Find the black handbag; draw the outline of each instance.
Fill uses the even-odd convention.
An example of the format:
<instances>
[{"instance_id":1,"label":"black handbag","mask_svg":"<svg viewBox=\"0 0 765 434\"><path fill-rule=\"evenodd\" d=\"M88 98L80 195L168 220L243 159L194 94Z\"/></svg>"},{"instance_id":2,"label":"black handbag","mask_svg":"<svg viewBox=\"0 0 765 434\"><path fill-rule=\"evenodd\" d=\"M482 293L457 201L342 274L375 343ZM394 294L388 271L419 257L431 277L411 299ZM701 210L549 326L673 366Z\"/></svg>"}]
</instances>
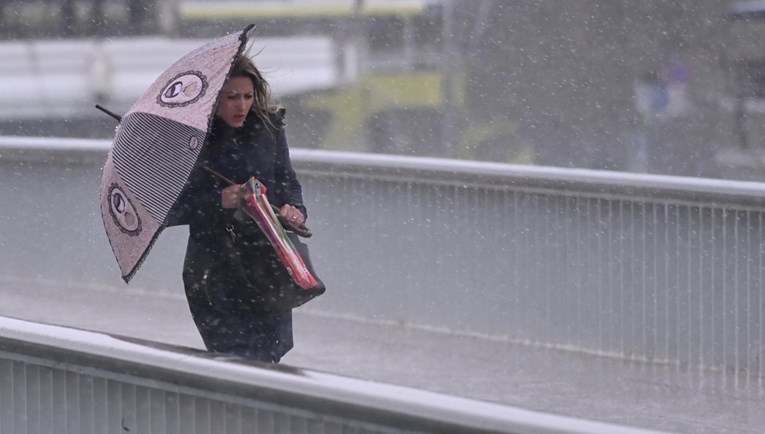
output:
<instances>
[{"instance_id":1,"label":"black handbag","mask_svg":"<svg viewBox=\"0 0 765 434\"><path fill-rule=\"evenodd\" d=\"M229 262L224 268L229 272L232 280L243 287L239 292L243 302L261 308L265 311L286 311L300 306L326 292L326 287L316 273L311 260L308 245L301 240L296 233L287 230L287 235L304 262L308 270L318 282L313 288L305 289L296 284L287 269L278 258L273 247L254 222L248 218L246 220L236 219L238 224L229 224L226 229L229 235L226 240Z\"/></svg>"},{"instance_id":2,"label":"black handbag","mask_svg":"<svg viewBox=\"0 0 765 434\"><path fill-rule=\"evenodd\" d=\"M303 260L309 272L313 275L317 282L315 287L307 289L302 288L292 282L292 286L297 287L291 290L295 294L287 296L293 300L289 304L294 308L302 305L325 292L326 288L323 282L318 276L315 271L311 260L308 245L302 241L298 235L294 232L288 231L287 234L295 248Z\"/></svg>"}]
</instances>

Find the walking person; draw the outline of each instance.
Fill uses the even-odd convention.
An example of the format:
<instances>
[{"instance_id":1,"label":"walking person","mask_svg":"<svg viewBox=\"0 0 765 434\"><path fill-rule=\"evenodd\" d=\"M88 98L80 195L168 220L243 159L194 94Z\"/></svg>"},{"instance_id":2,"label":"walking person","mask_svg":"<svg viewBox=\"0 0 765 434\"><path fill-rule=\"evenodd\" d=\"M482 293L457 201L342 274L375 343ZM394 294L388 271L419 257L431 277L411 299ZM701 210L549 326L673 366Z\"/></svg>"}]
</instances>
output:
<instances>
[{"instance_id":1,"label":"walking person","mask_svg":"<svg viewBox=\"0 0 765 434\"><path fill-rule=\"evenodd\" d=\"M279 218L293 226L303 225L307 215L303 200L301 185L291 164L285 132L284 110L271 105L269 85L250 58L243 54L236 58L220 94L209 139L188 182L169 219L169 225L189 224L189 237L183 272L184 287L191 314L208 350L240 356L264 362L277 363L293 347L292 310L279 304L281 282L289 277L277 258L269 242L251 219L242 218L238 210L242 205L242 185L252 176L266 187L269 202L279 209Z\"/></svg>"}]
</instances>

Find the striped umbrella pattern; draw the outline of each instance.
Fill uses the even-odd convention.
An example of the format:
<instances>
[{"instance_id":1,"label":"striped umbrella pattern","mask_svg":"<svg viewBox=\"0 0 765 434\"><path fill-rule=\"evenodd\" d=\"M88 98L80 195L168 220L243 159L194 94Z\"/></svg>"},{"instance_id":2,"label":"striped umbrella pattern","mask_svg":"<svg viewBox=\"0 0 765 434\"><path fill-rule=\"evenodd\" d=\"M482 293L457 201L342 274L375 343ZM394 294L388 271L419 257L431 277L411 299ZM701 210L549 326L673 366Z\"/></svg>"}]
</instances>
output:
<instances>
[{"instance_id":1,"label":"striped umbrella pattern","mask_svg":"<svg viewBox=\"0 0 765 434\"><path fill-rule=\"evenodd\" d=\"M124 280L129 282L147 256L153 244L166 225L167 216L180 195L196 163L211 127L219 93L224 84L234 60L244 50L254 31L254 26L249 26L242 31L219 38L186 54L161 74L121 119L116 131L112 148L108 154L103 171L100 190L100 208L107 236Z\"/></svg>"}]
</instances>

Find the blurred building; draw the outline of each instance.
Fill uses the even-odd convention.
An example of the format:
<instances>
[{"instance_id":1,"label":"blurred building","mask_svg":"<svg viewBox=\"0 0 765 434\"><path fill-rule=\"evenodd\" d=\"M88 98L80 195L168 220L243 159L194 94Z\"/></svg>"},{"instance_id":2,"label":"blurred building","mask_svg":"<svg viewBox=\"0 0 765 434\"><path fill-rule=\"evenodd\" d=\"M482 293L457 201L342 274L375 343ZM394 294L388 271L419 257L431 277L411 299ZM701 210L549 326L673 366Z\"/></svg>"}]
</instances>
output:
<instances>
[{"instance_id":1,"label":"blurred building","mask_svg":"<svg viewBox=\"0 0 765 434\"><path fill-rule=\"evenodd\" d=\"M71 0L77 25L62 34L78 37L114 38L134 34L158 34L181 39L206 39L255 23L259 37L327 37L333 47L336 76L334 85L279 95L291 115L290 132L294 146L463 158L508 162L677 174L765 179L761 153L765 152L764 105L765 49L759 42L765 25L763 1L679 0L540 0L280 0L258 1L144 0L131 2ZM30 38L65 26L35 21L35 5L55 2L4 1L3 28L7 38ZM97 26L87 25L89 13L100 13ZM272 54L267 46L261 55ZM12 17L25 17L25 24Z\"/></svg>"}]
</instances>

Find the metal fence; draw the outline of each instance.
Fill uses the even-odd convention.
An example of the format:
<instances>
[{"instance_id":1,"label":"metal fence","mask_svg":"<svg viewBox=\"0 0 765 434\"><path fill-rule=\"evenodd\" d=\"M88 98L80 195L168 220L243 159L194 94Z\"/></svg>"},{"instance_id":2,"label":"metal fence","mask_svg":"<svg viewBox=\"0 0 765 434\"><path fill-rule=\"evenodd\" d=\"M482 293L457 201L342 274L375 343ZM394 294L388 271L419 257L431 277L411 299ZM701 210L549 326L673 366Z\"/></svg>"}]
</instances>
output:
<instances>
[{"instance_id":1,"label":"metal fence","mask_svg":"<svg viewBox=\"0 0 765 434\"><path fill-rule=\"evenodd\" d=\"M322 268L342 276L342 282L364 296L342 298L343 311L519 342L688 366L733 370L761 377L765 331L761 290L765 257L763 222L765 184L674 177L444 161L310 153L299 160L302 171L311 181L311 194L318 203L332 205L321 210L347 223L323 220L319 233L327 234L333 261Z\"/></svg>"},{"instance_id":2,"label":"metal fence","mask_svg":"<svg viewBox=\"0 0 765 434\"><path fill-rule=\"evenodd\" d=\"M304 150L293 150L293 158L304 185L310 224L316 235L309 242L314 263L330 290L306 308L366 321L393 322L502 340L708 369L724 369L762 378L765 334L765 299L761 295L765 257L765 234L762 227L765 204L765 184L701 179ZM65 141L6 138L0 142L0 277L20 285L42 280L89 286L123 286L104 236L96 201L101 167L109 144L101 141ZM167 230L129 289L139 291L148 287L179 294L185 231L175 228Z\"/></svg>"},{"instance_id":3,"label":"metal fence","mask_svg":"<svg viewBox=\"0 0 765 434\"><path fill-rule=\"evenodd\" d=\"M95 434L128 432L145 434L342 433L372 434L377 433L530 433L591 434L619 432L627 434L650 434L648 431L537 413L504 406L279 366L270 366L212 357L208 354L89 332L0 317L0 434Z\"/></svg>"},{"instance_id":4,"label":"metal fence","mask_svg":"<svg viewBox=\"0 0 765 434\"><path fill-rule=\"evenodd\" d=\"M4 103L0 108L0 120L56 120L76 118L94 119L100 115L93 107L97 102L119 113L126 111L154 80L178 58L209 41L205 39L178 39L158 36L141 38L96 40L92 39L60 39L0 41L0 91L4 96ZM258 67L269 72L269 81L275 94L285 97L301 92L327 88L337 83L339 75L335 63L336 49L330 38L313 37L259 38L250 51L257 54Z\"/></svg>"}]
</instances>

